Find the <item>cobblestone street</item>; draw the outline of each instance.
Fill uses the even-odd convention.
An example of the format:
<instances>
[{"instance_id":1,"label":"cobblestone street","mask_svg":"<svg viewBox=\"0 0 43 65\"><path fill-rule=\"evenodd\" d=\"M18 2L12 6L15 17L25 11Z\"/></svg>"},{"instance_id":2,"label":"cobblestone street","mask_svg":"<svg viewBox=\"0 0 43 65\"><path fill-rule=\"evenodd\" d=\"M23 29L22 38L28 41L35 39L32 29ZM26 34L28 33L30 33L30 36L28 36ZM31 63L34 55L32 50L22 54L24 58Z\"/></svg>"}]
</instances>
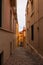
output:
<instances>
[{"instance_id":1,"label":"cobblestone street","mask_svg":"<svg viewBox=\"0 0 43 65\"><path fill-rule=\"evenodd\" d=\"M16 47L15 52L9 59L5 64L6 65L43 65L43 64L40 60L40 59L36 57L36 58L29 53L27 54L25 49L21 47L18 48L17 49Z\"/></svg>"}]
</instances>

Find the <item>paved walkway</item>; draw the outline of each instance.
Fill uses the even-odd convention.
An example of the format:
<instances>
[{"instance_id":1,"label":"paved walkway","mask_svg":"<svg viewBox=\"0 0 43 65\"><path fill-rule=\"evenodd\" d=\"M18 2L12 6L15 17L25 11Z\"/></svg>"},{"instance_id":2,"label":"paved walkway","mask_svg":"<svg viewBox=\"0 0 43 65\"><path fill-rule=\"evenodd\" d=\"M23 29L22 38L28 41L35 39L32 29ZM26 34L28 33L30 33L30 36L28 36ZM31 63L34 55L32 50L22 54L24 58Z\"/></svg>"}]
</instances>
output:
<instances>
[{"instance_id":1,"label":"paved walkway","mask_svg":"<svg viewBox=\"0 0 43 65\"><path fill-rule=\"evenodd\" d=\"M9 59L5 64L6 65L43 65L43 61L42 63L38 57L34 58L36 57L32 55L33 54L27 53L25 49L21 47L18 48L17 49L16 47L15 52Z\"/></svg>"}]
</instances>

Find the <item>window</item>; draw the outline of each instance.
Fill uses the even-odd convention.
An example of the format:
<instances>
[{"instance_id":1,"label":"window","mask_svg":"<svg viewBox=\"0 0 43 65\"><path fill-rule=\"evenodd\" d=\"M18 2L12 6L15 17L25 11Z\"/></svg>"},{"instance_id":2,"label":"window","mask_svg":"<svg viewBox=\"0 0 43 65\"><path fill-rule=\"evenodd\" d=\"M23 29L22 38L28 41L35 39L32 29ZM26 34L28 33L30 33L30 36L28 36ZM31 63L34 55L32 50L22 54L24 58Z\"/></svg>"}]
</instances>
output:
<instances>
[{"instance_id":1,"label":"window","mask_svg":"<svg viewBox=\"0 0 43 65\"><path fill-rule=\"evenodd\" d=\"M33 0L31 0L31 4L33 5Z\"/></svg>"},{"instance_id":2,"label":"window","mask_svg":"<svg viewBox=\"0 0 43 65\"><path fill-rule=\"evenodd\" d=\"M0 0L0 28L2 25L2 0Z\"/></svg>"},{"instance_id":3,"label":"window","mask_svg":"<svg viewBox=\"0 0 43 65\"><path fill-rule=\"evenodd\" d=\"M31 7L33 11L33 0L31 0Z\"/></svg>"},{"instance_id":4,"label":"window","mask_svg":"<svg viewBox=\"0 0 43 65\"><path fill-rule=\"evenodd\" d=\"M12 11L10 9L10 30L12 30Z\"/></svg>"},{"instance_id":5,"label":"window","mask_svg":"<svg viewBox=\"0 0 43 65\"><path fill-rule=\"evenodd\" d=\"M34 25L32 25L31 28L31 40L34 40Z\"/></svg>"}]
</instances>

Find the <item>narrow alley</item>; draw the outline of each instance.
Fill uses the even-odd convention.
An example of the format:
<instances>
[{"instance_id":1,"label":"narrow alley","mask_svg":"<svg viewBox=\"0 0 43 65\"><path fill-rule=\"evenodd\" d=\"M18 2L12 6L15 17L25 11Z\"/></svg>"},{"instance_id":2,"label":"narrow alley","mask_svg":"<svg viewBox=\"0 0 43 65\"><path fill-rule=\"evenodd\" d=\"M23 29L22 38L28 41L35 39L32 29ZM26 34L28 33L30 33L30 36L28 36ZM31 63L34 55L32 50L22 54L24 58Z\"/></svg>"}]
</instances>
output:
<instances>
[{"instance_id":1,"label":"narrow alley","mask_svg":"<svg viewBox=\"0 0 43 65\"><path fill-rule=\"evenodd\" d=\"M37 55L36 57L30 53L27 53L26 49L22 48L24 47L19 47L17 48L16 48L13 55L11 55L11 57L9 59L4 65L43 65L43 63L39 57Z\"/></svg>"},{"instance_id":2,"label":"narrow alley","mask_svg":"<svg viewBox=\"0 0 43 65\"><path fill-rule=\"evenodd\" d=\"M43 0L0 0L0 65L43 65Z\"/></svg>"}]
</instances>

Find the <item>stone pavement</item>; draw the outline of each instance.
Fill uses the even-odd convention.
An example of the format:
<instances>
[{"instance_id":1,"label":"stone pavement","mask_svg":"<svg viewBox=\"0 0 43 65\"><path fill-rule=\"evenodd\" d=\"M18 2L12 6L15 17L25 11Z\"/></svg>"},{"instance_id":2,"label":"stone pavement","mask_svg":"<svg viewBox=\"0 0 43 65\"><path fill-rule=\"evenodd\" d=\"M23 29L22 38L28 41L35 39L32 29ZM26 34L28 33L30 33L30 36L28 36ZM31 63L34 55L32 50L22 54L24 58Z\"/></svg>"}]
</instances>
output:
<instances>
[{"instance_id":1,"label":"stone pavement","mask_svg":"<svg viewBox=\"0 0 43 65\"><path fill-rule=\"evenodd\" d=\"M21 47L17 48L16 48L14 52L14 53L4 65L43 65L43 62L39 59L41 58L36 57L30 53L28 53L25 51L27 50Z\"/></svg>"}]
</instances>

